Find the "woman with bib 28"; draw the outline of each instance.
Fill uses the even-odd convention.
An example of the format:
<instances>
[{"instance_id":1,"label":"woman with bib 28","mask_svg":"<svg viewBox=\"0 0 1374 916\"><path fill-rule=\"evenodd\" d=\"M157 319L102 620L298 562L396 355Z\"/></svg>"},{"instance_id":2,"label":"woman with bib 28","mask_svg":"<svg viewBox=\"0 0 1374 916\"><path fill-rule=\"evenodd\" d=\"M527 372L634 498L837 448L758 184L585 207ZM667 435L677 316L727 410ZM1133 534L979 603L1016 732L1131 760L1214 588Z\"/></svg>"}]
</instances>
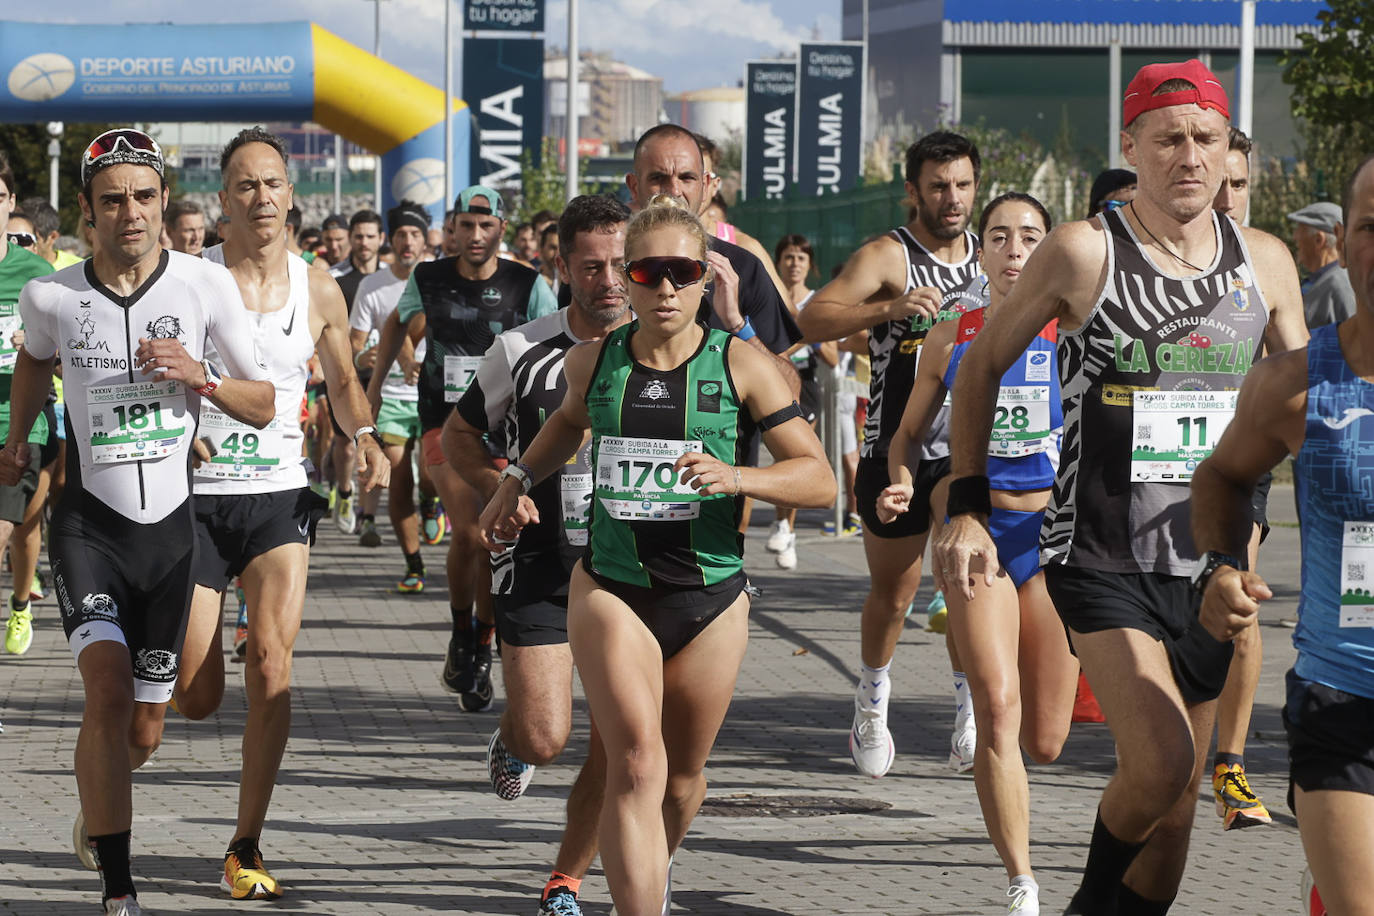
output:
<instances>
[{"instance_id":1,"label":"woman with bib 28","mask_svg":"<svg viewBox=\"0 0 1374 916\"><path fill-rule=\"evenodd\" d=\"M627 227L625 272L637 321L567 353L567 397L525 453L523 464L511 465L480 521L489 548L514 537L536 510L522 492L563 464L591 429L594 484L589 548L571 579L568 622L569 642L608 757L606 796L600 823L601 858L617 911L624 916L660 914L670 859L705 795L704 766L727 709L746 646L748 601L742 569L742 539L735 530L743 497L799 507L828 507L837 492L821 446L768 357L741 343L753 334L748 322L729 335L696 321L709 275L705 234L696 217L659 198L634 216ZM759 427L775 463L766 468L739 467L749 426Z\"/></svg>"},{"instance_id":2,"label":"woman with bib 28","mask_svg":"<svg viewBox=\"0 0 1374 916\"><path fill-rule=\"evenodd\" d=\"M945 590L949 619L969 681L978 729L973 775L988 832L1009 874L1009 912L1021 916L1039 916L1039 890L1030 866L1028 783L1021 756L1022 747L1036 762L1049 762L1058 756L1069 731L1077 674L1064 629L1045 588L1038 548L1040 527L1058 462L1058 439L1063 422L1055 352L1056 326L1049 325L1002 378L988 464L993 506L989 521L1003 574L990 587L978 576L971 601L957 588ZM1050 217L1041 204L1029 195L1011 191L988 203L981 216L979 257L988 283L988 306L937 326L928 337L914 387L888 455L892 483L878 498L877 513L885 521L905 511L912 494L912 470L902 464L913 444L918 444L954 381L963 353L1008 295L1028 257L1050 229Z\"/></svg>"}]
</instances>

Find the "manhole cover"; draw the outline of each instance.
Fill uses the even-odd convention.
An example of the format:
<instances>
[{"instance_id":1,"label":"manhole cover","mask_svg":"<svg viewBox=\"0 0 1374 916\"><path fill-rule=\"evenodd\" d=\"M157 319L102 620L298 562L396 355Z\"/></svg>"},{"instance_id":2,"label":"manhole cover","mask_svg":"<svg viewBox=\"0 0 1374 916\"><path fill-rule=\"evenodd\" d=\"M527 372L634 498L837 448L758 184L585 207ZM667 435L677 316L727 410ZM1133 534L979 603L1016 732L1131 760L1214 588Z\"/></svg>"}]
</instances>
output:
<instances>
[{"instance_id":1,"label":"manhole cover","mask_svg":"<svg viewBox=\"0 0 1374 916\"><path fill-rule=\"evenodd\" d=\"M699 815L730 817L805 817L873 813L891 808L891 804L882 801L851 797L784 795L763 795L736 794L722 797L709 797L701 804Z\"/></svg>"}]
</instances>

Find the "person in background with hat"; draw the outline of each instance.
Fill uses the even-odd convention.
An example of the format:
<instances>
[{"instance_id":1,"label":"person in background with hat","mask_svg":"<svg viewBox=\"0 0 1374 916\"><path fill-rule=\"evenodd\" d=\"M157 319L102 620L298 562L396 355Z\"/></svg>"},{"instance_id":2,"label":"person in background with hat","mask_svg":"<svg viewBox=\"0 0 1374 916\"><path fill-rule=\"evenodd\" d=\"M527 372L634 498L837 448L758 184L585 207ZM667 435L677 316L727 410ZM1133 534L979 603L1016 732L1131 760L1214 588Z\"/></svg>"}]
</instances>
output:
<instances>
[{"instance_id":1,"label":"person in background with hat","mask_svg":"<svg viewBox=\"0 0 1374 916\"><path fill-rule=\"evenodd\" d=\"M1298 262L1308 274L1301 287L1306 322L1309 329L1343 321L1355 313L1355 299L1346 268L1339 263L1336 230L1343 222L1340 206L1331 202L1316 202L1288 215L1288 219L1294 223L1293 236Z\"/></svg>"},{"instance_id":2,"label":"person in background with hat","mask_svg":"<svg viewBox=\"0 0 1374 916\"><path fill-rule=\"evenodd\" d=\"M1116 168L1102 171L1093 182L1090 191L1088 219L1107 209L1115 209L1129 204L1135 197L1138 185L1137 175L1131 170Z\"/></svg>"},{"instance_id":3,"label":"person in background with hat","mask_svg":"<svg viewBox=\"0 0 1374 916\"><path fill-rule=\"evenodd\" d=\"M483 505L476 491L445 461L440 438L445 421L473 380L482 357L500 332L558 310L554 295L536 269L497 256L507 223L501 194L485 186L473 185L459 193L452 222L459 254L416 265L383 328L368 394L376 417L382 404L381 387L406 338L427 348L418 378L418 405L423 459L438 490L452 534L446 564L453 630L440 683L458 696L461 710L474 713L489 708L492 699L491 666L495 623L489 586L489 556L480 543L477 521Z\"/></svg>"},{"instance_id":4,"label":"person in background with hat","mask_svg":"<svg viewBox=\"0 0 1374 916\"><path fill-rule=\"evenodd\" d=\"M420 528L413 496L415 481L411 473L411 452L421 436L414 377L425 355L424 342L412 346L407 337L388 377L383 380L381 407L375 422L393 471L388 500L389 516L407 568L395 589L401 594L415 594L423 591L425 570L420 551ZM388 317L395 311L396 305L415 266L428 258L427 237L430 227L430 214L422 205L404 199L387 213L390 244L395 257L387 269L368 274L360 283L350 321L350 337L356 367L370 371L377 357L376 345ZM381 493L376 489L362 497L360 545L374 548L381 543L374 519ZM433 484L422 464L420 488L429 500L435 499Z\"/></svg>"},{"instance_id":5,"label":"person in background with hat","mask_svg":"<svg viewBox=\"0 0 1374 916\"><path fill-rule=\"evenodd\" d=\"M1219 694L1227 674L1232 645L1214 638L1198 623L1199 590L1223 564L1243 570L1245 561L1209 552L1200 558L1191 537L1188 480L1234 412L1236 392L1263 344L1277 354L1305 344L1296 268L1278 238L1215 216L1212 204L1226 175L1229 105L1219 81L1200 61L1145 66L1129 83L1123 106L1122 154L1138 173L1138 193L1129 205L1056 228L1039 246L1007 300L966 351L953 391L961 420L951 431L952 463L946 526L936 543L935 584L972 598L971 575L992 583L1001 572L987 526L991 502L986 466L994 406L1001 377L1047 323L1057 319L1064 425L1061 462L1039 541L1047 587L1117 742L1117 767L1101 798L1080 886L1064 913L1092 916L1158 916L1169 911L1181 881Z\"/></svg>"}]
</instances>

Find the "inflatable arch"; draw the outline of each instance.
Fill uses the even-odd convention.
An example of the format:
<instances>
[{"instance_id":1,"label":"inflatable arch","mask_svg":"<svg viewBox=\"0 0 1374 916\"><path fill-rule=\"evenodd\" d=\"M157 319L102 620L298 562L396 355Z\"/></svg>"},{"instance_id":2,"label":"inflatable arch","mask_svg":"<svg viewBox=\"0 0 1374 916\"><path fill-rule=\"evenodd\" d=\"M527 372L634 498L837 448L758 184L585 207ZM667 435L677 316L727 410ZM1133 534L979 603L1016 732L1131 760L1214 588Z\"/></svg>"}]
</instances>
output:
<instances>
[{"instance_id":1,"label":"inflatable arch","mask_svg":"<svg viewBox=\"0 0 1374 916\"><path fill-rule=\"evenodd\" d=\"M23 123L64 120L120 122L179 121L313 121L382 156L382 213L404 196L427 206L438 223L444 213L444 92L307 21L241 25L56 25L0 21L0 122ZM468 184L470 119L465 102L451 98L453 139L451 176L455 191Z\"/></svg>"}]
</instances>

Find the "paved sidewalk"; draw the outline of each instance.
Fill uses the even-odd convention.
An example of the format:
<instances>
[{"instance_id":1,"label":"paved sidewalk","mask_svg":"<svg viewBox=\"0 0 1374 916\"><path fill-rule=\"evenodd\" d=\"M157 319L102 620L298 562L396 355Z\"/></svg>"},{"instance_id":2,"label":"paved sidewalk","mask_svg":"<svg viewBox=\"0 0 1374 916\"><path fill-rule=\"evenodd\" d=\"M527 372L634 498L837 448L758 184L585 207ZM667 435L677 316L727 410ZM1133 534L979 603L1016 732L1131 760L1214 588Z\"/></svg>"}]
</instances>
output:
<instances>
[{"instance_id":1,"label":"paved sidewalk","mask_svg":"<svg viewBox=\"0 0 1374 916\"><path fill-rule=\"evenodd\" d=\"M233 828L244 706L239 665L231 665L224 708L209 720L194 724L169 713L165 744L135 778L134 870L143 903L159 916L250 911L321 914L534 914L562 826L564 798L586 746L585 715L579 710L565 762L539 770L526 797L508 804L493 796L484 771L485 746L499 710L463 715L438 681L448 624L440 548L426 548L432 590L416 598L390 591L402 565L389 530L383 548L369 551L322 525L294 672L295 724L262 846L289 896L273 904L232 902L218 891L220 857ZM744 915L1004 914L1005 876L984 833L972 781L945 768L953 703L942 639L923 631L924 613L913 614L894 666L893 728L899 754L889 776L871 781L854 773L847 746L865 569L860 540L822 537L819 514L804 515L797 572L781 573L762 547L771 510L764 506L748 541L749 570L764 594L753 609L749 653L710 767L710 795L674 865L674 913ZM0 655L0 771L0 914L98 913L99 880L79 867L69 840L77 804L71 763L82 707L80 683L47 599L36 606L38 634L27 656ZM1289 632L1275 623L1293 612L1298 577L1296 528L1276 527L1260 558L1277 596L1262 612L1266 659L1247 759L1252 783L1277 819L1272 827L1222 833L1208 788L1200 799L1189 869L1174 912L1182 914L1297 914L1302 848L1284 799L1286 766L1280 715L1283 674L1293 659ZM1047 915L1061 912L1078 879L1098 797L1111 768L1113 745L1104 726L1075 726L1059 764L1031 768L1033 853ZM586 913L605 915L611 904L596 869L582 887ZM1292 519L1291 489L1275 487L1271 505L1277 519ZM928 578L916 606L929 598Z\"/></svg>"}]
</instances>

